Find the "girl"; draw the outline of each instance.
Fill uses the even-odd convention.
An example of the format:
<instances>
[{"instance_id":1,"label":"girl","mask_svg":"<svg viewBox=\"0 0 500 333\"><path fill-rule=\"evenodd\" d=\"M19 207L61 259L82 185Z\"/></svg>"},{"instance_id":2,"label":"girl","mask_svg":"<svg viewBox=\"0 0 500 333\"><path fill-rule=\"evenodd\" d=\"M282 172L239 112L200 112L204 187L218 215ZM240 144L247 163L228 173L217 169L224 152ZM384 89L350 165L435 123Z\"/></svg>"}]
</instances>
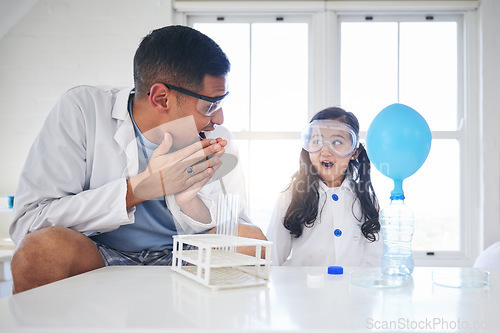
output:
<instances>
[{"instance_id":1,"label":"girl","mask_svg":"<svg viewBox=\"0 0 500 333\"><path fill-rule=\"evenodd\" d=\"M358 142L359 123L354 114L337 107L331 107L317 113L302 133L302 149L300 157L300 169L293 175L291 184L280 196L276 204L267 235L268 239L273 242L272 261L274 265L296 265L319 266L330 265L353 266L379 266L383 247L378 235L380 229L379 216L379 205L371 183L370 172L370 162L363 145Z\"/></svg>"}]
</instances>

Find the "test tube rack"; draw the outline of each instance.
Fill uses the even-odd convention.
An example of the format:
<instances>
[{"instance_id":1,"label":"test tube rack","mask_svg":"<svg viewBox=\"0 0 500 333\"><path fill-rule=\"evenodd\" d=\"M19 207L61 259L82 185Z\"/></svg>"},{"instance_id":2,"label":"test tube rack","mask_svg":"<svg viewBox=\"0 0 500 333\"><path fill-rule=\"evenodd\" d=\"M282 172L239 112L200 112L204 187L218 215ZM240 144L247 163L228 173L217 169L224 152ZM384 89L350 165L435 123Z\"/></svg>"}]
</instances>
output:
<instances>
[{"instance_id":1,"label":"test tube rack","mask_svg":"<svg viewBox=\"0 0 500 333\"><path fill-rule=\"evenodd\" d=\"M267 241L228 235L206 234L199 234L195 235L173 235L173 247L172 270L198 282L214 290L261 285L267 284L270 273L270 264L271 242ZM255 247L255 256L246 255L236 252L236 247L249 247ZM263 248L266 254L261 258Z\"/></svg>"}]
</instances>

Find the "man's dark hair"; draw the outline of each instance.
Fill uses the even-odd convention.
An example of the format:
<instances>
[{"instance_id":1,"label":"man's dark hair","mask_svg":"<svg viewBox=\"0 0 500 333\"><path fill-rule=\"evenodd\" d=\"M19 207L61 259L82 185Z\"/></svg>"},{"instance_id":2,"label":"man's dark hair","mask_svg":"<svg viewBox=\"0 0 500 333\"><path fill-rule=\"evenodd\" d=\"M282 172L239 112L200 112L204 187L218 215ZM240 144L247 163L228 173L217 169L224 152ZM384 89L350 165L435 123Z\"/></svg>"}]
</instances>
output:
<instances>
[{"instance_id":1,"label":"man's dark hair","mask_svg":"<svg viewBox=\"0 0 500 333\"><path fill-rule=\"evenodd\" d=\"M189 27L176 25L164 27L153 31L143 38L134 56L134 80L136 93L140 96L148 93L151 86L156 83L166 83L196 91L202 89L204 77L208 75L219 77L227 75L230 69L230 64L226 55L218 45L212 39L198 31Z\"/></svg>"}]
</instances>

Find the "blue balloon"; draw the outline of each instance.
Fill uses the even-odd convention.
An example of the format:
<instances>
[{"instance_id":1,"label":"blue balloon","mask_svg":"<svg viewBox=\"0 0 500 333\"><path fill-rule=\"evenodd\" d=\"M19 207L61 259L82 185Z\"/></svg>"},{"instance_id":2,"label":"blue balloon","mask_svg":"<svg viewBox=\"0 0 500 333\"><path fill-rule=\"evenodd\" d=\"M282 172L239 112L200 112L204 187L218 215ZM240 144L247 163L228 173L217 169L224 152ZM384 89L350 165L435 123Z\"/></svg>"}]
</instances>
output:
<instances>
[{"instance_id":1,"label":"blue balloon","mask_svg":"<svg viewBox=\"0 0 500 333\"><path fill-rule=\"evenodd\" d=\"M416 111L410 107L402 104L397 103L386 107L374 118L368 130L366 140L366 145L368 156L373 165L383 174L394 181L394 189L391 193L392 196L399 196L404 195L402 184L403 180L412 175L423 165L429 153L431 145L432 137L430 129L424 118Z\"/></svg>"}]
</instances>

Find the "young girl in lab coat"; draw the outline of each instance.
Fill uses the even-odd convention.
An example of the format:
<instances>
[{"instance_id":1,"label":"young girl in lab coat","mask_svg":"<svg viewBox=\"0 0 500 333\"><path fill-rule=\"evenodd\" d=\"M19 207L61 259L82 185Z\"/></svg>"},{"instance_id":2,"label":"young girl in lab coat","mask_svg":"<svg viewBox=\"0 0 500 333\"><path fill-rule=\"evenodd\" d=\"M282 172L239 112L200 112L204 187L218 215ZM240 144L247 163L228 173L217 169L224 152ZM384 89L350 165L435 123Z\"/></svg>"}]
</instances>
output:
<instances>
[{"instance_id":1,"label":"young girl in lab coat","mask_svg":"<svg viewBox=\"0 0 500 333\"><path fill-rule=\"evenodd\" d=\"M300 168L293 176L290 185L280 196L276 204L266 238L273 242L272 257L272 265L317 266L333 265L348 266L379 266L382 253L382 243L379 239L379 205L371 183L370 172L370 162L364 147L358 140L359 124L355 115L337 107L331 107L317 113L302 133L302 150L300 156Z\"/></svg>"}]
</instances>

